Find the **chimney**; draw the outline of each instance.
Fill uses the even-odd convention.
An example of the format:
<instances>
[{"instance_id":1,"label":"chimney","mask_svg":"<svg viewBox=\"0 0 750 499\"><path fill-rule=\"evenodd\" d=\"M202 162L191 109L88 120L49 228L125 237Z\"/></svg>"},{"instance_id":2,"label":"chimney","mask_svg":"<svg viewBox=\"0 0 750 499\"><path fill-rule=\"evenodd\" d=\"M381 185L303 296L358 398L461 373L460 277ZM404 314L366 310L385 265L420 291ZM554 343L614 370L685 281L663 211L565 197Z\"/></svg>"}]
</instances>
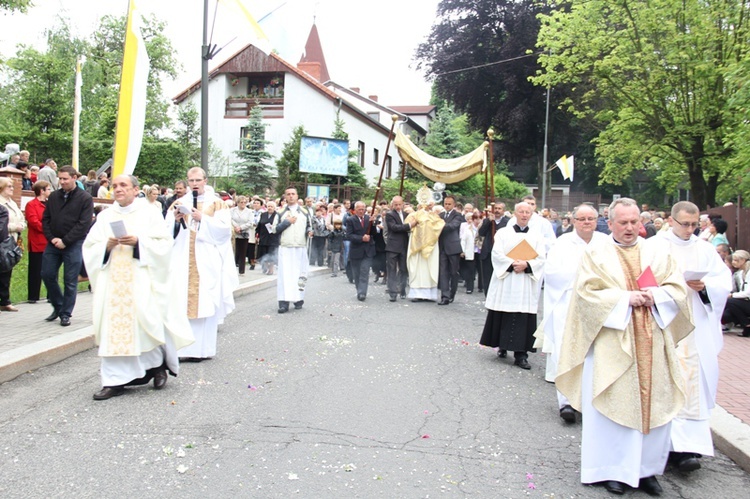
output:
<instances>
[{"instance_id":1,"label":"chimney","mask_svg":"<svg viewBox=\"0 0 750 499\"><path fill-rule=\"evenodd\" d=\"M360 92L360 88L358 87L350 87L350 91L351 90L356 93L359 94Z\"/></svg>"},{"instance_id":2,"label":"chimney","mask_svg":"<svg viewBox=\"0 0 750 499\"><path fill-rule=\"evenodd\" d=\"M369 99L375 102L378 102L378 96L376 95L371 95L367 97L369 98Z\"/></svg>"},{"instance_id":3,"label":"chimney","mask_svg":"<svg viewBox=\"0 0 750 499\"><path fill-rule=\"evenodd\" d=\"M297 66L299 70L306 72L310 76L316 80L320 82L321 74L321 64L318 62L299 62Z\"/></svg>"}]
</instances>

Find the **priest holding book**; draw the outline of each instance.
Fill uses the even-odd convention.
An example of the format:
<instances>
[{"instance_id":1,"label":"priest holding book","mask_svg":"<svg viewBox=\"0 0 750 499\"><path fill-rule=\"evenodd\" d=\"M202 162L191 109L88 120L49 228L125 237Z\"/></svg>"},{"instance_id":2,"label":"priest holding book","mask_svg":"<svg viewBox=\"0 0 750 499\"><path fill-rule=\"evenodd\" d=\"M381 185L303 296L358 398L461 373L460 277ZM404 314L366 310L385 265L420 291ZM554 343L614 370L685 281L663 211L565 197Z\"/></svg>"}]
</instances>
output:
<instances>
[{"instance_id":1,"label":"priest holding book","mask_svg":"<svg viewBox=\"0 0 750 499\"><path fill-rule=\"evenodd\" d=\"M539 282L542 278L546 250L544 238L540 231L530 231L528 225L534 209L524 201L515 205L514 214L516 223L497 230L491 256L494 269L487 293L486 306L488 313L480 343L485 346L498 348L498 356L505 359L508 350L514 351L514 365L526 370L530 369L527 352L533 351L534 333L537 327L537 314L540 291Z\"/></svg>"}]
</instances>

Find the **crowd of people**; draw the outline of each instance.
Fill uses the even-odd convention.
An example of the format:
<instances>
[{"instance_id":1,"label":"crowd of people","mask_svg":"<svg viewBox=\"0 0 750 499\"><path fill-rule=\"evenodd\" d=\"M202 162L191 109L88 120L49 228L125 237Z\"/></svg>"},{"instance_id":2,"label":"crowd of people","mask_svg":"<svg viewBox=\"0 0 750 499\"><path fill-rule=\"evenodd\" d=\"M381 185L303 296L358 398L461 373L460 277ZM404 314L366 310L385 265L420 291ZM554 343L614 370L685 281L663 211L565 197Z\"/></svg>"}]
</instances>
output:
<instances>
[{"instance_id":1,"label":"crowd of people","mask_svg":"<svg viewBox=\"0 0 750 499\"><path fill-rule=\"evenodd\" d=\"M49 161L37 173L31 188L35 194L23 213L13 200L13 182L0 177L0 237L18 238L28 229L28 301L38 302L43 281L52 312L45 320L71 325L80 273L88 274L94 297L94 327L101 363L102 389L93 396L98 401L121 395L130 387L152 383L157 390L165 387L169 375L177 375L181 362L201 362L217 355L217 328L234 308L233 292L247 271L277 276L278 314L303 309L310 266L329 267L333 279L345 274L358 301L366 302L371 283L382 282L388 301L407 300L451 306L462 283L465 293L484 292L487 315L478 343L495 350L501 360L513 351L513 366L530 370L529 353L541 349L546 355L545 379L556 384L560 418L574 425L582 414L581 481L620 495L630 486L658 496L662 490L657 480L669 462L684 473L699 469L701 456L714 455L708 418L715 403L722 334L736 327L750 337L750 252L730 249L724 220L704 215L691 202L677 202L667 214L638 205L633 199L620 198L601 211L586 203L561 216L549 209L537 210L535 197L527 195L509 210L504 203L494 203L482 211L447 194L439 204L420 190L413 206L399 196L376 204L349 200L301 198L292 186L278 199L213 191L202 168L191 168L171 189L139 184L138 178L123 174L111 180L89 175L82 182L74 168ZM17 312L9 298L10 272L0 274L0 312ZM110 208L95 211L92 193L101 198L102 188L114 200ZM63 289L58 286L59 267L63 267Z\"/></svg>"}]
</instances>

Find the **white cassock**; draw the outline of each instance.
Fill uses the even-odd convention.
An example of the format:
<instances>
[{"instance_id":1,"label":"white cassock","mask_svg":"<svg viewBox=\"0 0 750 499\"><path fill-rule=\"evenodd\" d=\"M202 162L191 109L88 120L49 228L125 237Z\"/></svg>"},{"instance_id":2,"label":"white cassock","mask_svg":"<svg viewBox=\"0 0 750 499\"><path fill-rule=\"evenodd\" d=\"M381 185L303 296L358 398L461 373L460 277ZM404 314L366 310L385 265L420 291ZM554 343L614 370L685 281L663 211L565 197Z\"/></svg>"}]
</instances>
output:
<instances>
[{"instance_id":1,"label":"white cassock","mask_svg":"<svg viewBox=\"0 0 750 499\"><path fill-rule=\"evenodd\" d=\"M187 304L187 314L195 340L193 344L178 351L179 357L208 358L216 355L217 329L224 319L235 307L233 292L239 285L231 242L231 213L222 200L211 191L207 191L197 198L198 206L202 213L201 221L197 222L189 217L186 223L187 229L181 228L175 238L171 268L172 276L177 282L177 289ZM192 192L176 201L183 205L192 207L193 202ZM174 226L174 210L169 210L165 223L171 231Z\"/></svg>"},{"instance_id":2,"label":"white cassock","mask_svg":"<svg viewBox=\"0 0 750 499\"><path fill-rule=\"evenodd\" d=\"M193 339L185 312L184 303L175 298L174 281L169 271L172 248L172 238L163 221L162 214L143 199L136 199L129 206L121 207L116 203L99 214L83 245L83 256L93 291L93 325L101 363L102 386L119 386L145 376L146 370L163 366L165 360L168 369L176 376L178 369L176 349L192 343ZM111 222L123 223L127 234L138 236L137 250L131 246L117 245L110 253L106 253L107 240L114 235Z\"/></svg>"},{"instance_id":3,"label":"white cassock","mask_svg":"<svg viewBox=\"0 0 750 499\"><path fill-rule=\"evenodd\" d=\"M690 452L714 456L710 425L710 410L715 406L719 375L718 355L723 346L723 340L720 319L732 285L731 273L716 251L713 245L692 234L689 240L680 239L670 229L648 240L650 244L670 244L670 254L675 258L681 271L707 272L706 276L700 279L705 285L705 303L700 294L688 288L692 319L696 329L677 345L677 352L685 382L686 404L672 422L671 433L672 450L678 452Z\"/></svg>"},{"instance_id":4,"label":"white cassock","mask_svg":"<svg viewBox=\"0 0 750 499\"><path fill-rule=\"evenodd\" d=\"M575 230L559 237L548 253L545 265L544 280L545 284L544 293L544 317L536 335L538 339L543 333L542 351L548 354L545 377L547 381L553 382L557 374L557 362L559 358L559 347L562 341L571 295L581 258L588 245L600 243L608 239L606 235L595 231L589 243L580 238ZM559 408L569 405L567 398L558 391Z\"/></svg>"},{"instance_id":5,"label":"white cassock","mask_svg":"<svg viewBox=\"0 0 750 499\"><path fill-rule=\"evenodd\" d=\"M312 229L312 222L308 210L299 206L286 206L279 214L272 226L273 233L280 233L280 244L278 250L277 301L288 302L296 303L304 300L306 283L309 270L308 234ZM295 223L291 223L290 218L295 218Z\"/></svg>"}]
</instances>

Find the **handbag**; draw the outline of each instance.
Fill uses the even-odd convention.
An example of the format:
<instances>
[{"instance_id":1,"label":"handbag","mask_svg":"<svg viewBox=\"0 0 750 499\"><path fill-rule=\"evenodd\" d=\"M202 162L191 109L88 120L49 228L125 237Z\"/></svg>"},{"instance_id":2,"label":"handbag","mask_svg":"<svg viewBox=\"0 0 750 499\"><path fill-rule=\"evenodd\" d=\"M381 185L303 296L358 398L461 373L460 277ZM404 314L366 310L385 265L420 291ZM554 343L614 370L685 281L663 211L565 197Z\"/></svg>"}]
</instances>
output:
<instances>
[{"instance_id":1,"label":"handbag","mask_svg":"<svg viewBox=\"0 0 750 499\"><path fill-rule=\"evenodd\" d=\"M0 272L10 272L16 264L20 261L23 255L23 249L19 247L12 236L9 236L0 243Z\"/></svg>"}]
</instances>

